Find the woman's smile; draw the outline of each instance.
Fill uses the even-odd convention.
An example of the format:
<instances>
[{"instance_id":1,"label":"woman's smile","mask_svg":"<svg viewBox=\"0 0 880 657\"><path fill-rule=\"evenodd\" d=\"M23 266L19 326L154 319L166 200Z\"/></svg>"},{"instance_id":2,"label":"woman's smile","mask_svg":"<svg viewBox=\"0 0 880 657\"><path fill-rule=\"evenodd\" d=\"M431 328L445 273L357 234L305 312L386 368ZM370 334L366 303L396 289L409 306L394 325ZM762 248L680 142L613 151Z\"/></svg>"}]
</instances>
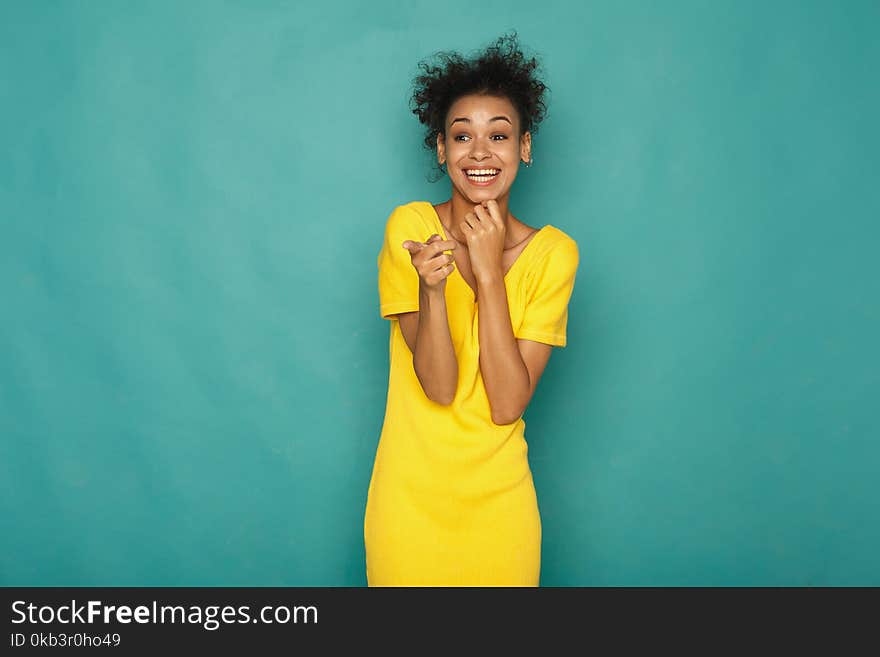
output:
<instances>
[{"instance_id":1,"label":"woman's smile","mask_svg":"<svg viewBox=\"0 0 880 657\"><path fill-rule=\"evenodd\" d=\"M470 183L476 186L483 187L489 186L499 178L501 170L497 168L487 167L482 168L471 168L463 169L465 176Z\"/></svg>"}]
</instances>

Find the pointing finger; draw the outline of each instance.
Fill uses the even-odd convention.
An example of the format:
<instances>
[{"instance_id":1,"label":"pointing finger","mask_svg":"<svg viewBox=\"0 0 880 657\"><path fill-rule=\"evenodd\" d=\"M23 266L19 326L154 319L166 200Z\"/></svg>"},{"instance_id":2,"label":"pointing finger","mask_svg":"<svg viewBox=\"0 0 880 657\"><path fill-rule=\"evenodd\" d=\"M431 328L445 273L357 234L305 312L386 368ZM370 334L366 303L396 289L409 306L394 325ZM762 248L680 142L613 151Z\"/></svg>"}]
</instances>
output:
<instances>
[{"instance_id":1,"label":"pointing finger","mask_svg":"<svg viewBox=\"0 0 880 657\"><path fill-rule=\"evenodd\" d=\"M456 247L456 242L449 240L442 240L442 238L429 244L437 251L434 252L438 253L444 251L453 251Z\"/></svg>"}]
</instances>

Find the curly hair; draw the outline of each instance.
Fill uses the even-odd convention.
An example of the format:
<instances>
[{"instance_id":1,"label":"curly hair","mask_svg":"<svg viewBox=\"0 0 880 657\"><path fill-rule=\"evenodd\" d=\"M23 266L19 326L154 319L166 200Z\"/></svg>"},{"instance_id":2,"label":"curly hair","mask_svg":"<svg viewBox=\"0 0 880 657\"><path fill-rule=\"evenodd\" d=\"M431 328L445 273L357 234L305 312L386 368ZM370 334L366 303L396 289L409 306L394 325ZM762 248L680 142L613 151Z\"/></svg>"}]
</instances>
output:
<instances>
[{"instance_id":1,"label":"curly hair","mask_svg":"<svg viewBox=\"0 0 880 657\"><path fill-rule=\"evenodd\" d=\"M433 54L441 61L434 63L430 60L420 62L418 67L424 71L413 79L414 88L410 103L412 111L427 128L423 143L428 150L435 151L438 135L445 132L445 120L450 107L460 97L473 94L505 97L516 107L520 120L520 136L527 131L536 132L547 111L544 96L549 87L536 76L540 65L536 58L526 58L520 50L515 29L512 34L499 37L494 43L469 60L452 50Z\"/></svg>"}]
</instances>

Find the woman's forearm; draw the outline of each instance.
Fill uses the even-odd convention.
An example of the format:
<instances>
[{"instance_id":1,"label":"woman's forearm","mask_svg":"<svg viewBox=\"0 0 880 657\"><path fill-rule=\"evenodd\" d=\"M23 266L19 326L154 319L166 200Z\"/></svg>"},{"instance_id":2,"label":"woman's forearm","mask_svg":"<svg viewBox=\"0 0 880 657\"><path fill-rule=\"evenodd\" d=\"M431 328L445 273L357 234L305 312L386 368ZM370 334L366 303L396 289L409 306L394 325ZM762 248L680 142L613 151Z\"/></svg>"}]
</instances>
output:
<instances>
[{"instance_id":1,"label":"woman's forearm","mask_svg":"<svg viewBox=\"0 0 880 657\"><path fill-rule=\"evenodd\" d=\"M522 414L530 394L530 375L520 353L512 328L503 275L478 278L479 328L479 355L480 369L490 406L492 421L498 425L514 423Z\"/></svg>"},{"instance_id":2,"label":"woman's forearm","mask_svg":"<svg viewBox=\"0 0 880 657\"><path fill-rule=\"evenodd\" d=\"M456 394L458 381L458 364L450 333L444 289L432 290L420 286L418 328L413 361L416 374L427 397L433 401L445 405L451 404Z\"/></svg>"}]
</instances>

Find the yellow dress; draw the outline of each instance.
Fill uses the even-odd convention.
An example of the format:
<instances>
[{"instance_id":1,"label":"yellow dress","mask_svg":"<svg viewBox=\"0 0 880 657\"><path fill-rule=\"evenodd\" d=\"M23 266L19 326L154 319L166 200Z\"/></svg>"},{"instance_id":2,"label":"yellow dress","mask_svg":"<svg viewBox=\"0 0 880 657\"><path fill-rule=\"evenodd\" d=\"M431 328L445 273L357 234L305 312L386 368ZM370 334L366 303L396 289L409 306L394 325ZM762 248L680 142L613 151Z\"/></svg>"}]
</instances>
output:
<instances>
[{"instance_id":1,"label":"yellow dress","mask_svg":"<svg viewBox=\"0 0 880 657\"><path fill-rule=\"evenodd\" d=\"M390 367L385 415L368 490L364 521L368 586L539 586L541 551L541 520L527 453L523 417L510 424L494 425L479 366L478 304L471 289L456 267L447 279L445 291L450 331L458 361L459 380L455 400L447 407L426 397L413 368L413 357L403 337L396 314L419 310L419 277L402 243L407 239L425 242L434 233L447 237L431 202L416 201L395 207L387 221L383 245L378 256L378 285L381 316L390 320ZM504 277L514 337L565 347L568 309L579 259L577 243L561 230L548 224L532 237Z\"/></svg>"}]
</instances>

